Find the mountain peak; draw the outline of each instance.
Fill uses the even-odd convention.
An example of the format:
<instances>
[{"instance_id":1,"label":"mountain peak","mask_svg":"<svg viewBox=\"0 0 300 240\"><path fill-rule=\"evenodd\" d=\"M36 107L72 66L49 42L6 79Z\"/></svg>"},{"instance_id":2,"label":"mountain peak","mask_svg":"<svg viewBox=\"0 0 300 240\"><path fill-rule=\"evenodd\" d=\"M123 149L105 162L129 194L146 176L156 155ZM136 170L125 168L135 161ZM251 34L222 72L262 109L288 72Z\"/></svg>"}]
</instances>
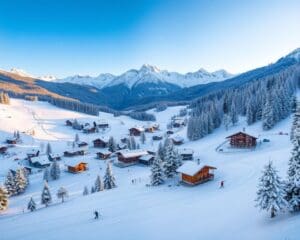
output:
<instances>
[{"instance_id":1,"label":"mountain peak","mask_svg":"<svg viewBox=\"0 0 300 240\"><path fill-rule=\"evenodd\" d=\"M293 58L298 61L300 61L300 48L298 48L294 50L285 57L287 58Z\"/></svg>"},{"instance_id":2,"label":"mountain peak","mask_svg":"<svg viewBox=\"0 0 300 240\"><path fill-rule=\"evenodd\" d=\"M141 68L140 67L140 71L155 72L160 72L160 69L155 66L148 64L143 64Z\"/></svg>"},{"instance_id":3,"label":"mountain peak","mask_svg":"<svg viewBox=\"0 0 300 240\"><path fill-rule=\"evenodd\" d=\"M25 70L16 68L13 68L9 71L12 73L23 77L27 77L34 78L31 74L27 73Z\"/></svg>"}]
</instances>

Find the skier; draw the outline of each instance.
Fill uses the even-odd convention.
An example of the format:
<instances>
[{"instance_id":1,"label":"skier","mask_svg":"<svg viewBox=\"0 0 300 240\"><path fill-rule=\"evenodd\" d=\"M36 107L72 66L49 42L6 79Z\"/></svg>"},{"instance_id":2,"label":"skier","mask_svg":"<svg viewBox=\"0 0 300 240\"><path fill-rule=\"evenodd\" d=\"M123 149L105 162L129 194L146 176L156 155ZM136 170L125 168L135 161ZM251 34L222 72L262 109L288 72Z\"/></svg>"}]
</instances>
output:
<instances>
[{"instance_id":1,"label":"skier","mask_svg":"<svg viewBox=\"0 0 300 240\"><path fill-rule=\"evenodd\" d=\"M220 188L223 188L224 187L224 183L223 179L220 183Z\"/></svg>"},{"instance_id":2,"label":"skier","mask_svg":"<svg viewBox=\"0 0 300 240\"><path fill-rule=\"evenodd\" d=\"M94 215L95 215L94 219L98 219L99 218L99 214L98 211L94 211Z\"/></svg>"}]
</instances>

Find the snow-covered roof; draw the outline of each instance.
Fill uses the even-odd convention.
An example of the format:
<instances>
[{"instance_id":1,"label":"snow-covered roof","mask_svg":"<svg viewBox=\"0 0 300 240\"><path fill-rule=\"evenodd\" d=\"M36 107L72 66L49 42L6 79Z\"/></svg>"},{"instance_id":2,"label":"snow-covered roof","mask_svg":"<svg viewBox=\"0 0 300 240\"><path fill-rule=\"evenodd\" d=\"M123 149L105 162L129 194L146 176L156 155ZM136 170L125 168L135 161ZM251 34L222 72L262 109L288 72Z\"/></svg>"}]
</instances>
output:
<instances>
[{"instance_id":1,"label":"snow-covered roof","mask_svg":"<svg viewBox=\"0 0 300 240\"><path fill-rule=\"evenodd\" d=\"M58 154L54 154L52 153L48 155L52 158L58 158L62 156Z\"/></svg>"},{"instance_id":2,"label":"snow-covered roof","mask_svg":"<svg viewBox=\"0 0 300 240\"><path fill-rule=\"evenodd\" d=\"M124 149L126 150L122 150L118 151L120 155L121 153L121 155L126 158L137 157L145 155L148 155L148 152L145 150L132 150Z\"/></svg>"},{"instance_id":3,"label":"snow-covered roof","mask_svg":"<svg viewBox=\"0 0 300 240\"><path fill-rule=\"evenodd\" d=\"M100 149L102 150L98 150L97 153L100 153L105 155L113 153L107 149Z\"/></svg>"},{"instance_id":4,"label":"snow-covered roof","mask_svg":"<svg viewBox=\"0 0 300 240\"><path fill-rule=\"evenodd\" d=\"M199 172L202 168L206 166L210 168L215 169L215 168L210 166L199 164L195 163L197 162L189 161L185 161L184 164L177 169L177 172L189 175L189 176L193 176Z\"/></svg>"},{"instance_id":5,"label":"snow-covered roof","mask_svg":"<svg viewBox=\"0 0 300 240\"><path fill-rule=\"evenodd\" d=\"M75 166L81 163L87 164L83 159L82 157L78 157L76 158L70 158L64 163L68 166Z\"/></svg>"},{"instance_id":6,"label":"snow-covered roof","mask_svg":"<svg viewBox=\"0 0 300 240\"><path fill-rule=\"evenodd\" d=\"M51 163L49 160L48 155L40 155L36 157L31 157L30 159L31 163L38 163L42 165L48 164L52 164Z\"/></svg>"},{"instance_id":7,"label":"snow-covered roof","mask_svg":"<svg viewBox=\"0 0 300 240\"><path fill-rule=\"evenodd\" d=\"M173 140L177 142L182 142L185 140L183 138L179 136L174 136L176 137L172 137L172 141Z\"/></svg>"},{"instance_id":8,"label":"snow-covered roof","mask_svg":"<svg viewBox=\"0 0 300 240\"><path fill-rule=\"evenodd\" d=\"M138 126L134 126L136 127L132 127L131 129L135 129L141 132L145 131L144 127Z\"/></svg>"},{"instance_id":9,"label":"snow-covered roof","mask_svg":"<svg viewBox=\"0 0 300 240\"><path fill-rule=\"evenodd\" d=\"M107 136L102 136L94 140L95 141L100 140L106 143L108 143L109 139Z\"/></svg>"},{"instance_id":10,"label":"snow-covered roof","mask_svg":"<svg viewBox=\"0 0 300 240\"><path fill-rule=\"evenodd\" d=\"M191 156L194 152L193 149L185 148L180 148L179 150L178 148L178 153L181 154L191 154Z\"/></svg>"},{"instance_id":11,"label":"snow-covered roof","mask_svg":"<svg viewBox=\"0 0 300 240\"><path fill-rule=\"evenodd\" d=\"M148 155L144 155L139 158L140 160L145 161L150 161L154 156L150 154L146 154Z\"/></svg>"}]
</instances>

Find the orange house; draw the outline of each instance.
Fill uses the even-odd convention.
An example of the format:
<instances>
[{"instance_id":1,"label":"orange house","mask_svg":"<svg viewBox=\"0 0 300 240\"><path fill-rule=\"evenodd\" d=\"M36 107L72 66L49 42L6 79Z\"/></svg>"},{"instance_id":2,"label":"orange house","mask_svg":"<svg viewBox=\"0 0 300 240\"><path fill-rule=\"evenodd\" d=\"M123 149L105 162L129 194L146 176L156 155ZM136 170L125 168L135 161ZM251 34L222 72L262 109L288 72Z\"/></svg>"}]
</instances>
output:
<instances>
[{"instance_id":1,"label":"orange house","mask_svg":"<svg viewBox=\"0 0 300 240\"><path fill-rule=\"evenodd\" d=\"M198 164L192 161L186 161L182 166L177 169L177 172L181 174L180 175L181 181L187 184L192 185L196 185L213 179L214 175L213 171L217 168L211 166Z\"/></svg>"},{"instance_id":2,"label":"orange house","mask_svg":"<svg viewBox=\"0 0 300 240\"><path fill-rule=\"evenodd\" d=\"M68 172L74 173L78 173L88 170L88 164L84 162L77 162L79 163L76 163L68 165L67 164Z\"/></svg>"}]
</instances>

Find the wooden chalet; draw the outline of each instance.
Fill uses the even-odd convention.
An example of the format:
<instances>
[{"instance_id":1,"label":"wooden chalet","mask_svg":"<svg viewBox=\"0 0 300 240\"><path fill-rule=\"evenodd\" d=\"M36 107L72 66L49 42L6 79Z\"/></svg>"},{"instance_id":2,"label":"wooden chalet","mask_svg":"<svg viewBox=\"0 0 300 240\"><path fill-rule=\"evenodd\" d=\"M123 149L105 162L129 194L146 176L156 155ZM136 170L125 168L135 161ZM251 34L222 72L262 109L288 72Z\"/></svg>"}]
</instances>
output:
<instances>
[{"instance_id":1,"label":"wooden chalet","mask_svg":"<svg viewBox=\"0 0 300 240\"><path fill-rule=\"evenodd\" d=\"M166 134L169 135L175 134L174 133L174 131L170 130L167 130Z\"/></svg>"},{"instance_id":2,"label":"wooden chalet","mask_svg":"<svg viewBox=\"0 0 300 240\"><path fill-rule=\"evenodd\" d=\"M108 150L104 149L102 150L97 152L96 155L97 153L97 158L100 159L104 160L109 158L111 156L112 152Z\"/></svg>"},{"instance_id":3,"label":"wooden chalet","mask_svg":"<svg viewBox=\"0 0 300 240\"><path fill-rule=\"evenodd\" d=\"M97 122L97 124L98 128L102 129L109 128L109 124L105 121L101 121Z\"/></svg>"},{"instance_id":4,"label":"wooden chalet","mask_svg":"<svg viewBox=\"0 0 300 240\"><path fill-rule=\"evenodd\" d=\"M148 155L149 154L148 151L142 150L129 150L125 149L127 150L123 150L116 152L118 159L119 162L127 164L130 164L139 162L139 158L144 155Z\"/></svg>"},{"instance_id":5,"label":"wooden chalet","mask_svg":"<svg viewBox=\"0 0 300 240\"><path fill-rule=\"evenodd\" d=\"M174 145L180 145L184 143L184 139L183 138L179 136L176 136L172 138L171 139Z\"/></svg>"},{"instance_id":6,"label":"wooden chalet","mask_svg":"<svg viewBox=\"0 0 300 240\"><path fill-rule=\"evenodd\" d=\"M71 149L73 150L65 151L64 154L65 157L69 157L82 156L87 154L87 151L83 149Z\"/></svg>"},{"instance_id":7,"label":"wooden chalet","mask_svg":"<svg viewBox=\"0 0 300 240\"><path fill-rule=\"evenodd\" d=\"M78 173L83 172L88 170L88 164L85 162L79 161L75 161L77 162L69 163L67 164L67 168L68 172L73 173Z\"/></svg>"},{"instance_id":8,"label":"wooden chalet","mask_svg":"<svg viewBox=\"0 0 300 240\"><path fill-rule=\"evenodd\" d=\"M94 140L93 139L93 144L95 148L106 148L108 145L108 139L102 138L98 138Z\"/></svg>"},{"instance_id":9,"label":"wooden chalet","mask_svg":"<svg viewBox=\"0 0 300 240\"><path fill-rule=\"evenodd\" d=\"M189 160L193 160L193 156L194 152L192 149L184 148L183 149L179 149L178 152L179 155L181 156L182 160L186 161Z\"/></svg>"},{"instance_id":10,"label":"wooden chalet","mask_svg":"<svg viewBox=\"0 0 300 240\"><path fill-rule=\"evenodd\" d=\"M135 136L140 136L143 131L144 133L145 129L141 127L132 127L134 128L130 128L129 131L130 135Z\"/></svg>"},{"instance_id":11,"label":"wooden chalet","mask_svg":"<svg viewBox=\"0 0 300 240\"><path fill-rule=\"evenodd\" d=\"M236 133L227 137L230 141L230 145L233 147L240 148L248 148L255 147L257 143L257 138L248 134L247 134L243 132L240 132Z\"/></svg>"},{"instance_id":12,"label":"wooden chalet","mask_svg":"<svg viewBox=\"0 0 300 240\"><path fill-rule=\"evenodd\" d=\"M0 154L2 154L6 153L6 152L8 148L7 146L0 146Z\"/></svg>"},{"instance_id":13,"label":"wooden chalet","mask_svg":"<svg viewBox=\"0 0 300 240\"><path fill-rule=\"evenodd\" d=\"M88 147L88 143L84 142L77 142L76 144L78 148L84 148Z\"/></svg>"},{"instance_id":14,"label":"wooden chalet","mask_svg":"<svg viewBox=\"0 0 300 240\"><path fill-rule=\"evenodd\" d=\"M153 163L154 159L154 155L148 154L146 155L144 155L139 158L139 163L146 165L151 165Z\"/></svg>"},{"instance_id":15,"label":"wooden chalet","mask_svg":"<svg viewBox=\"0 0 300 240\"><path fill-rule=\"evenodd\" d=\"M70 120L66 120L65 124L66 122L66 126L73 126L73 122Z\"/></svg>"},{"instance_id":16,"label":"wooden chalet","mask_svg":"<svg viewBox=\"0 0 300 240\"><path fill-rule=\"evenodd\" d=\"M61 156L58 154L49 154L49 160L52 161L60 161L61 160Z\"/></svg>"},{"instance_id":17,"label":"wooden chalet","mask_svg":"<svg viewBox=\"0 0 300 240\"><path fill-rule=\"evenodd\" d=\"M92 127L88 126L87 128L87 126L83 128L83 133L87 134L96 133L97 132L97 128L96 127Z\"/></svg>"},{"instance_id":18,"label":"wooden chalet","mask_svg":"<svg viewBox=\"0 0 300 240\"><path fill-rule=\"evenodd\" d=\"M51 161L50 163L48 155L40 155L33 157L29 158L29 165L36 168L45 168L50 166L51 165Z\"/></svg>"},{"instance_id":19,"label":"wooden chalet","mask_svg":"<svg viewBox=\"0 0 300 240\"><path fill-rule=\"evenodd\" d=\"M127 148L127 144L125 143L124 143L121 142L117 144L117 149L119 150L123 150Z\"/></svg>"},{"instance_id":20,"label":"wooden chalet","mask_svg":"<svg viewBox=\"0 0 300 240\"><path fill-rule=\"evenodd\" d=\"M159 128L159 124L151 124L153 125L149 125L145 127L144 126L145 132L147 132L152 133L158 130Z\"/></svg>"},{"instance_id":21,"label":"wooden chalet","mask_svg":"<svg viewBox=\"0 0 300 240\"><path fill-rule=\"evenodd\" d=\"M30 158L39 156L40 152L41 151L32 149L31 151L27 153L27 159L31 159Z\"/></svg>"},{"instance_id":22,"label":"wooden chalet","mask_svg":"<svg viewBox=\"0 0 300 240\"><path fill-rule=\"evenodd\" d=\"M180 173L180 180L184 183L191 185L195 185L214 179L214 175L213 171L217 168L211 166L198 164L192 161L186 161L182 166L177 169L177 172Z\"/></svg>"},{"instance_id":23,"label":"wooden chalet","mask_svg":"<svg viewBox=\"0 0 300 240\"><path fill-rule=\"evenodd\" d=\"M9 144L13 144L14 145L18 143L19 141L19 139L14 137L15 138L10 138L6 139L6 143Z\"/></svg>"},{"instance_id":24,"label":"wooden chalet","mask_svg":"<svg viewBox=\"0 0 300 240\"><path fill-rule=\"evenodd\" d=\"M177 128L182 127L180 126L185 126L186 124L184 119L179 117L175 118L172 120L172 127Z\"/></svg>"},{"instance_id":25,"label":"wooden chalet","mask_svg":"<svg viewBox=\"0 0 300 240\"><path fill-rule=\"evenodd\" d=\"M152 140L156 141L164 139L163 138L163 136L161 135L154 135L153 137L152 135Z\"/></svg>"}]
</instances>

